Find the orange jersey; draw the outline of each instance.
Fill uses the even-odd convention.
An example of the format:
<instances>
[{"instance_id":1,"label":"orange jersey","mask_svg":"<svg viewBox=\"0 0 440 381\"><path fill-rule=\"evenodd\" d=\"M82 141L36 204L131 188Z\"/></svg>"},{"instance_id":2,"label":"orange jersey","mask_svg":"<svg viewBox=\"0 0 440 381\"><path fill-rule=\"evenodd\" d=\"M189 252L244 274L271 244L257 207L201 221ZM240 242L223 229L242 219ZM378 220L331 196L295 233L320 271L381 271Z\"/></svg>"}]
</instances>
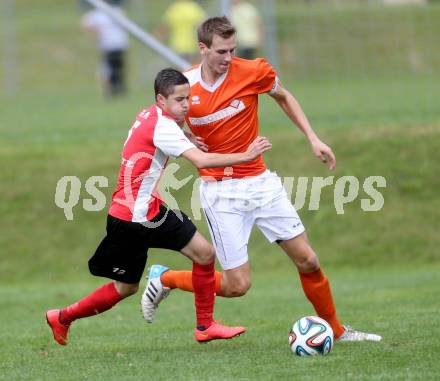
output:
<instances>
[{"instance_id":1,"label":"orange jersey","mask_svg":"<svg viewBox=\"0 0 440 381\"><path fill-rule=\"evenodd\" d=\"M250 144L258 135L258 95L275 89L277 83L275 71L267 61L261 58L254 60L247 60L234 57L226 73L219 78L214 85L210 86L204 82L201 76L201 64L193 67L184 73L189 80L191 86L190 97L190 107L186 121L189 127L194 134L203 138L208 146L210 153L232 153L245 152ZM225 177L239 178L258 175L264 172L266 168L261 156L254 161L247 163L233 166L232 174L225 172L225 168L207 168L200 170L200 176L210 176L220 180Z\"/></svg>"}]
</instances>

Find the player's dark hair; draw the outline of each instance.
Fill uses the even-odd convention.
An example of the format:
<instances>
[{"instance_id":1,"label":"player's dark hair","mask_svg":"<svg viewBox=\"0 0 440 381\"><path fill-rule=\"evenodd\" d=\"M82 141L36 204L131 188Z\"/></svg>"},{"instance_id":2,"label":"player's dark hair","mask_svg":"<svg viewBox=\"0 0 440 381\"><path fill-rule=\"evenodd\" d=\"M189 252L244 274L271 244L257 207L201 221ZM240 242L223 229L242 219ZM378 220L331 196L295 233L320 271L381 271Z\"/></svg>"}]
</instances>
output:
<instances>
[{"instance_id":1,"label":"player's dark hair","mask_svg":"<svg viewBox=\"0 0 440 381\"><path fill-rule=\"evenodd\" d=\"M203 43L209 48L211 47L213 36L217 35L225 39L229 38L236 34L236 30L231 23L229 19L225 16L221 17L216 17L210 18L203 22L199 27L197 31L198 41Z\"/></svg>"},{"instance_id":2,"label":"player's dark hair","mask_svg":"<svg viewBox=\"0 0 440 381\"><path fill-rule=\"evenodd\" d=\"M181 72L171 68L167 68L160 71L156 76L154 84L155 98L159 94L163 95L166 99L167 97L174 92L174 87L178 85L189 84L188 80Z\"/></svg>"}]
</instances>

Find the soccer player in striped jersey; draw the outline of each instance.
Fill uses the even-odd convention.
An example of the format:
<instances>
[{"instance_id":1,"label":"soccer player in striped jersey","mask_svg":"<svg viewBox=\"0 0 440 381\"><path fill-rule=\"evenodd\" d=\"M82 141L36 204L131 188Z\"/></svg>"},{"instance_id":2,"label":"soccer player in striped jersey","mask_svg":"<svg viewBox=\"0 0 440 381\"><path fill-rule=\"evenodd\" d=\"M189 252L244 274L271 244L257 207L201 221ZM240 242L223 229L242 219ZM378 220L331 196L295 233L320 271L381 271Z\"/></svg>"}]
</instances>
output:
<instances>
[{"instance_id":1,"label":"soccer player in striped jersey","mask_svg":"<svg viewBox=\"0 0 440 381\"><path fill-rule=\"evenodd\" d=\"M200 197L218 259L224 271L216 273L216 296L235 297L244 295L251 286L251 275L247 252L248 242L252 227L256 225L271 243L276 243L287 255L298 270L303 290L318 315L330 324L337 339L342 341L381 340L380 336L357 331L341 324L338 318L328 279L321 269L318 258L310 244L299 216L289 200L278 176L268 170L260 156L254 161L229 167L200 169L201 178ZM258 94L267 94L272 97L287 116L306 136L314 155L333 170L336 165L336 159L330 147L321 141L311 127L302 109L296 99L281 83L274 68L264 59L246 60L233 56L236 49L235 29L226 17L214 17L205 21L198 29L198 39L202 62L185 72L191 86L190 108L186 119L194 140L200 148L208 152L223 153L242 152L258 134ZM168 293L173 287L192 292L191 271L173 271L162 267L160 276L148 281ZM157 304L145 303L143 309L147 321L152 321Z\"/></svg>"},{"instance_id":2,"label":"soccer player in striped jersey","mask_svg":"<svg viewBox=\"0 0 440 381\"><path fill-rule=\"evenodd\" d=\"M173 69L165 69L158 73L155 82L156 103L139 114L130 130L122 152L122 163L116 190L113 194L107 220L107 234L89 261L89 270L94 275L114 280L100 287L84 298L68 307L46 311L46 319L53 332L54 338L61 345L67 345L69 329L73 321L105 312L123 299L137 292L146 263L148 248L162 248L179 251L193 261L192 281L195 297L197 324L194 335L199 342L236 337L246 330L242 327L228 327L214 321L213 312L215 292L214 250L211 244L197 231L195 226L183 212L166 209L156 190L158 182L170 157L184 157L199 168L233 165L253 161L272 146L265 137L257 137L243 152L228 154L205 153L188 140L181 128L189 106L189 94L190 88L187 78L181 73ZM166 295L154 286L149 285L149 301L157 303Z\"/></svg>"}]
</instances>

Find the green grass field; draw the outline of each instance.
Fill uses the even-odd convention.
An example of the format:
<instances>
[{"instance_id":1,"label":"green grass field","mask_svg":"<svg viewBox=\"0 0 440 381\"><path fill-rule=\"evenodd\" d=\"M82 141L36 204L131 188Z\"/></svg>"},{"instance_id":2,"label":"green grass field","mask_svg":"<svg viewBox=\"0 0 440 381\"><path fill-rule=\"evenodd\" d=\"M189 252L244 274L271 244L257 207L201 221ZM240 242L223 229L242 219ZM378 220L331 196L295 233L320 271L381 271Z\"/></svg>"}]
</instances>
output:
<instances>
[{"instance_id":1,"label":"green grass field","mask_svg":"<svg viewBox=\"0 0 440 381\"><path fill-rule=\"evenodd\" d=\"M339 162L336 171L330 174L313 156L304 139L269 99L261 98L260 111L261 130L275 145L265 158L268 165L282 176L356 176L362 181L373 174L387 178L387 187L381 190L385 200L382 211L366 213L360 208L364 192L338 216L333 203L333 186L324 189L318 211L309 211L307 205L299 211L324 269L330 279L341 320L357 328L374 331L384 336L383 342L337 344L327 358L298 358L291 353L287 343L290 325L299 317L314 313L301 290L297 274L281 251L267 243L259 231L253 231L249 247L253 274L253 287L244 298L216 300L216 316L227 323L247 325L248 332L237 340L199 345L193 340L194 312L192 295L176 291L161 306L155 324L146 326L139 312L140 294L123 302L106 314L74 323L69 344L65 349L54 343L43 316L47 309L72 303L104 282L88 274L87 261L104 234L106 210L87 212L82 209L82 199L91 197L82 189L80 202L73 210L74 220L68 222L54 201L56 183L64 175L78 176L83 185L91 175L107 176L110 186L103 190L109 199L116 181L121 147L135 114L153 101L150 80L135 82L141 66L141 46L133 43L130 77L131 91L128 97L105 102L99 98L94 80L95 60L93 44L77 31L78 12L68 1L42 0L37 8L31 1L18 2L18 27L20 46L20 90L17 96L0 95L0 193L2 197L0 204L0 380L306 380L320 378L331 380L439 380L440 368L438 361L440 329L439 309L440 277L440 196L440 153L440 73L435 65L438 49L435 42L422 33L426 55L427 70L414 73L402 63L398 74L376 69L377 62L362 66L354 59L346 78L319 76L312 70L287 79L287 86L297 95L318 134L333 148ZM397 30L402 16L407 27L408 10L385 11L382 15L377 8L338 10L334 19L348 22L358 14L372 21L391 17ZM152 249L149 264L158 262L177 268L190 268L190 263L178 254ZM435 30L436 5L417 12L414 30ZM332 15L312 8L306 19L328 28ZM175 194L183 210L190 212L191 183ZM383 58L385 67L398 61L399 44ZM183 178L196 172L182 161L177 177ZM207 232L204 220L195 222L206 236ZM365 46L372 46L365 35ZM339 23L335 33L341 36Z\"/></svg>"},{"instance_id":2,"label":"green grass field","mask_svg":"<svg viewBox=\"0 0 440 381\"><path fill-rule=\"evenodd\" d=\"M436 380L438 376L437 356L440 346L435 338L440 334L437 315L439 285L438 266L394 270L374 268L363 270L330 271L341 315L344 319L360 327L370 328L384 335L383 343L351 343L337 344L327 358L298 358L291 353L287 343L289 328L293 318L313 313L301 294L297 280L292 281L290 272L279 269L273 272L255 272L255 286L245 297L233 300L217 299L216 313L229 322L240 322L249 328L244 336L228 342L217 342L201 345L193 341L192 332L194 309L191 295L176 291L162 304L154 324L147 326L139 316L138 298L127 300L103 316L76 322L71 331L71 343L65 348L54 344L42 319L42 312L47 305L57 305L81 296L98 282L40 282L14 286L3 286L1 292L1 306L8 314L0 346L2 354L2 379L9 380L167 380L313 380L320 376L330 380Z\"/></svg>"}]
</instances>

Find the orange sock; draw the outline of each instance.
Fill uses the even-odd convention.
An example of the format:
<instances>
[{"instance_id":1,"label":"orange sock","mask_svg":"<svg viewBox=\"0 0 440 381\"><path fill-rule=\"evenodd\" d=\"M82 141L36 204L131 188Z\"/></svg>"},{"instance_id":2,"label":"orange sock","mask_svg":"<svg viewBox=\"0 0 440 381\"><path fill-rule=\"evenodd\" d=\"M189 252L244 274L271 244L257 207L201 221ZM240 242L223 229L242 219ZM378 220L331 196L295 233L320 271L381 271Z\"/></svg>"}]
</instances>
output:
<instances>
[{"instance_id":1,"label":"orange sock","mask_svg":"<svg viewBox=\"0 0 440 381\"><path fill-rule=\"evenodd\" d=\"M182 271L166 270L161 276L161 280L163 285L172 289L176 288L184 291L193 292L194 290L192 280L192 271ZM221 281L222 273L217 271L215 273L215 292L217 296L223 296L221 290Z\"/></svg>"},{"instance_id":2,"label":"orange sock","mask_svg":"<svg viewBox=\"0 0 440 381\"><path fill-rule=\"evenodd\" d=\"M339 321L336 315L336 311L328 279L325 276L320 269L310 273L299 273L303 289L306 296L314 307L318 315L329 323L333 330L335 339L343 334L345 330Z\"/></svg>"}]
</instances>

